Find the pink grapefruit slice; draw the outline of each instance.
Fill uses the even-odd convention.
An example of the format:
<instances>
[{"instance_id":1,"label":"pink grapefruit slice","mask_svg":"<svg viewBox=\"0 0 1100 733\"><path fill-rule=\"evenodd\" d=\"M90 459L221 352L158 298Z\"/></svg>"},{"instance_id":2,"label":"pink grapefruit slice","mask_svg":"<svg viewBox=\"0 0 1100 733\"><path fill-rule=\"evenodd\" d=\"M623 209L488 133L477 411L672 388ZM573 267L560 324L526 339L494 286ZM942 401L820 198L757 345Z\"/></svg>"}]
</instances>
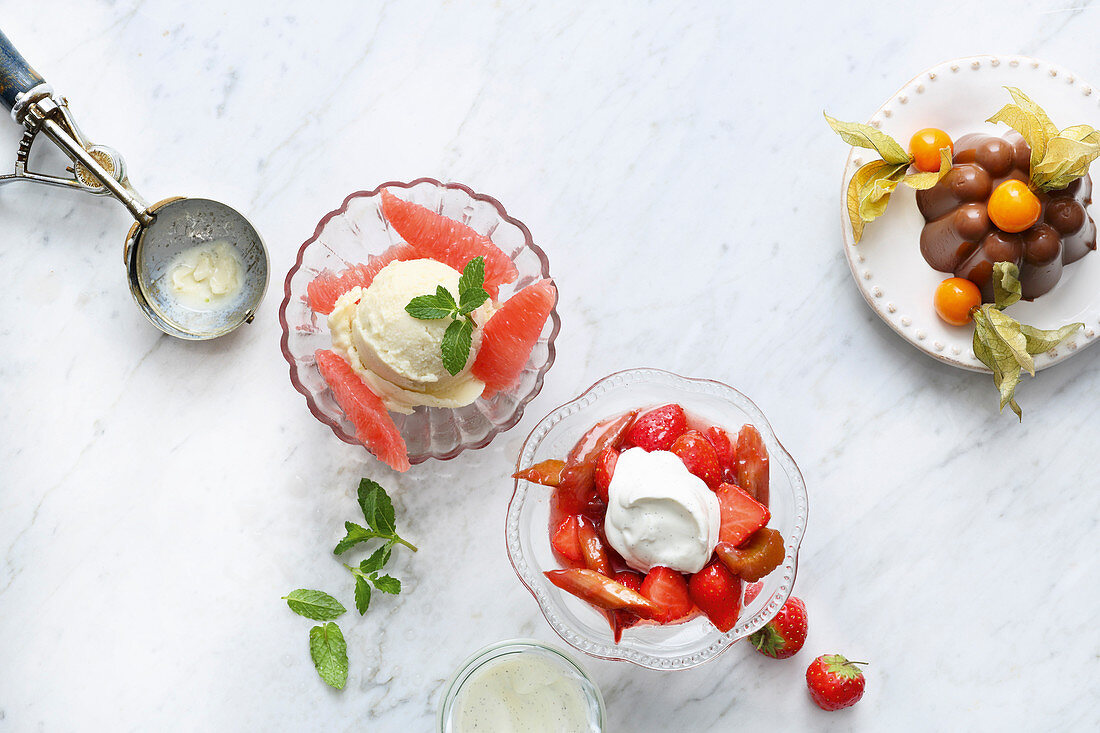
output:
<instances>
[{"instance_id":1,"label":"pink grapefruit slice","mask_svg":"<svg viewBox=\"0 0 1100 733\"><path fill-rule=\"evenodd\" d=\"M323 272L307 285L307 298L310 308L318 313L327 315L332 312L338 298L355 286L369 287L376 275L387 265L394 261L416 259L421 257L417 250L405 243L400 243L390 247L380 255L370 257L367 263L353 265L338 274L334 274L328 271Z\"/></svg>"},{"instance_id":2,"label":"pink grapefruit slice","mask_svg":"<svg viewBox=\"0 0 1100 733\"><path fill-rule=\"evenodd\" d=\"M509 388L516 382L528 360L556 301L556 288L551 280L545 279L527 286L509 298L484 326L482 333L482 342L471 370L473 374L487 385L481 397L488 398L500 391Z\"/></svg>"},{"instance_id":3,"label":"pink grapefruit slice","mask_svg":"<svg viewBox=\"0 0 1100 733\"><path fill-rule=\"evenodd\" d=\"M468 226L418 205L401 199L384 189L381 193L383 215L403 239L424 257L437 260L461 272L469 261L478 256L484 257L486 263L485 288L492 299L496 300L500 285L514 281L518 277L518 271L508 256L493 243L491 239Z\"/></svg>"},{"instance_id":4,"label":"pink grapefruit slice","mask_svg":"<svg viewBox=\"0 0 1100 733\"><path fill-rule=\"evenodd\" d=\"M337 402L356 428L356 437L366 445L378 459L397 471L404 472L410 468L406 443L380 398L369 389L341 356L330 350L317 350L314 355L321 374L332 391Z\"/></svg>"}]
</instances>

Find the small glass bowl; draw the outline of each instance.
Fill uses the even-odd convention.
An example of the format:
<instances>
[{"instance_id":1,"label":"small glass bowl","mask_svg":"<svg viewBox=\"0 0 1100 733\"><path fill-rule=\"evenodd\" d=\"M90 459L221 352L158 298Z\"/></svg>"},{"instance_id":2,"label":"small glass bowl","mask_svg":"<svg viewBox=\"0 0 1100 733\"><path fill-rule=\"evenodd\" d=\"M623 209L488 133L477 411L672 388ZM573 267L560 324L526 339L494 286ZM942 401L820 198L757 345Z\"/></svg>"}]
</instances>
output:
<instances>
[{"instance_id":1,"label":"small glass bowl","mask_svg":"<svg viewBox=\"0 0 1100 733\"><path fill-rule=\"evenodd\" d=\"M338 272L402 241L381 214L381 189L405 188L401 197L468 225L487 236L514 261L519 273L517 280L499 288L501 302L528 284L549 277L549 261L524 224L509 215L497 200L458 183L443 183L426 177L410 182L385 182L373 190L351 193L338 209L323 216L312 237L301 246L296 262L287 275L279 315L282 328L281 349L290 366L290 378L295 388L304 395L311 413L346 443L360 445L353 425L340 408L316 366L314 351L332 348L326 317L311 311L306 298L306 285L324 270ZM555 306L515 387L457 409L418 407L411 415L391 414L408 447L410 464L418 464L429 458L449 460L465 450L485 447L496 435L513 427L522 417L526 405L541 391L545 375L555 360L554 340L560 329L560 319Z\"/></svg>"},{"instance_id":2,"label":"small glass bowl","mask_svg":"<svg viewBox=\"0 0 1100 733\"><path fill-rule=\"evenodd\" d=\"M701 615L683 623L663 626L643 624L625 630L621 641L616 645L605 617L590 605L551 584L542 572L560 568L549 543L550 488L518 479L508 509L505 534L509 558L520 579L536 599L547 621L559 636L576 649L597 658L625 661L656 670L688 669L714 658L735 642L762 628L779 610L792 591L797 565L797 554L807 523L808 503L805 481L790 454L782 447L760 409L742 393L720 382L688 378L656 369L643 368L617 372L602 379L578 397L555 410L537 424L524 443L517 462L517 470L551 458L562 458L593 425L604 419L638 409L678 402L688 413L731 431L751 422L762 435L770 457L770 526L782 534L786 550L783 564L763 579L759 595L743 607L735 628L723 634Z\"/></svg>"},{"instance_id":3,"label":"small glass bowl","mask_svg":"<svg viewBox=\"0 0 1100 733\"><path fill-rule=\"evenodd\" d=\"M475 672L489 662L506 656L520 654L535 654L558 666L565 675L578 682L590 707L589 718L592 733L601 733L606 727L606 713L603 697L597 685L577 662L561 650L533 639L515 639L495 643L476 652L460 665L447 684L440 709L439 722L439 733L456 733L454 716L456 702L463 686Z\"/></svg>"}]
</instances>

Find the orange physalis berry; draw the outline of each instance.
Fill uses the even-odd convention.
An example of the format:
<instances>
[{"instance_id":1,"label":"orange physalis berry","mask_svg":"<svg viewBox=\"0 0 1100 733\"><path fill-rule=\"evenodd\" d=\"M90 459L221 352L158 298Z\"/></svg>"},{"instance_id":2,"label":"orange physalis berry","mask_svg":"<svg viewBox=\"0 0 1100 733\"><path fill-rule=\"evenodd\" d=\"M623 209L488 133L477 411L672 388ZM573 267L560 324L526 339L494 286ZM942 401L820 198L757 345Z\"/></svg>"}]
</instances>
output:
<instances>
[{"instance_id":1,"label":"orange physalis berry","mask_svg":"<svg viewBox=\"0 0 1100 733\"><path fill-rule=\"evenodd\" d=\"M1025 182L1015 179L1010 179L997 186L990 195L987 206L988 215L993 224L1003 231L1013 233L1024 231L1036 223L1040 216L1042 207L1039 200Z\"/></svg>"},{"instance_id":2,"label":"orange physalis berry","mask_svg":"<svg viewBox=\"0 0 1100 733\"><path fill-rule=\"evenodd\" d=\"M952 277L944 280L937 287L934 294L934 307L940 318L951 325L960 326L966 325L970 320L970 313L972 309L981 305L981 294L977 285L965 278Z\"/></svg>"},{"instance_id":3,"label":"orange physalis berry","mask_svg":"<svg viewBox=\"0 0 1100 733\"><path fill-rule=\"evenodd\" d=\"M925 128L914 134L910 140L909 151L913 158L913 164L918 170L926 172L938 172L940 168L940 150L946 148L953 151L952 139L944 131L934 128Z\"/></svg>"}]
</instances>

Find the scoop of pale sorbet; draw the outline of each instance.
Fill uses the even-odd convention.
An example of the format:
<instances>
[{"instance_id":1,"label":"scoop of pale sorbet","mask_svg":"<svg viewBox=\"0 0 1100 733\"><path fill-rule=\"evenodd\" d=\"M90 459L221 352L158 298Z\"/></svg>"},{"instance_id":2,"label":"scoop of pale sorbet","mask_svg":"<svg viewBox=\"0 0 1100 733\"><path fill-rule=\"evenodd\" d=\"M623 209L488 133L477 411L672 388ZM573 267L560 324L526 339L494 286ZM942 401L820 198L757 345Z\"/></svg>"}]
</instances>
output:
<instances>
[{"instance_id":1,"label":"scoop of pale sorbet","mask_svg":"<svg viewBox=\"0 0 1100 733\"><path fill-rule=\"evenodd\" d=\"M452 376L442 364L441 341L451 319L423 320L411 317L404 309L412 299L421 295L434 294L440 284L457 297L460 272L431 258L392 262L382 269L367 288L354 288L339 299L329 319L334 347L393 411L408 412L417 405L460 407L475 401L485 386L469 373L481 341L481 328L494 308L489 302L473 313L475 327L470 355L463 370Z\"/></svg>"}]
</instances>

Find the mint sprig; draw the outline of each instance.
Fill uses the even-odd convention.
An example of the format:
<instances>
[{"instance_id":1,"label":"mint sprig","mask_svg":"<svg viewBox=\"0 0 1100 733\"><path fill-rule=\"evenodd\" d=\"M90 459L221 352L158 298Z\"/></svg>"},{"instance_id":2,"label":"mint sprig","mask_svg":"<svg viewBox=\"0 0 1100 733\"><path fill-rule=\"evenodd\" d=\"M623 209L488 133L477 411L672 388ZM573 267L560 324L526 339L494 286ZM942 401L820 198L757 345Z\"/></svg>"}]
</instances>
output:
<instances>
[{"instance_id":1,"label":"mint sprig","mask_svg":"<svg viewBox=\"0 0 1100 733\"><path fill-rule=\"evenodd\" d=\"M479 256L469 260L459 278L457 298L441 285L437 286L436 293L414 297L404 309L411 317L422 320L438 320L451 317L452 321L448 326L441 341L441 355L444 366L451 375L457 375L465 366L471 349L474 324L472 313L488 299L489 295L484 288L485 262L483 257Z\"/></svg>"},{"instance_id":2,"label":"mint sprig","mask_svg":"<svg viewBox=\"0 0 1100 733\"><path fill-rule=\"evenodd\" d=\"M417 548L396 534L395 513L391 499L378 482L363 478L358 486L357 499L365 519L366 527L350 522L345 523L347 534L336 546L335 551L338 555L363 542L373 539L381 539L385 541L356 567L344 564L355 578L355 606L361 615L368 611L372 590L397 595L401 590L401 580L380 573L389 560L395 545L401 544L416 552ZM337 689L344 689L348 671L347 645L340 628L333 620L344 614L346 609L336 598L322 591L298 589L283 597L292 611L306 618L326 622L310 629L310 653L316 669L323 681Z\"/></svg>"},{"instance_id":3,"label":"mint sprig","mask_svg":"<svg viewBox=\"0 0 1100 733\"><path fill-rule=\"evenodd\" d=\"M363 512L367 527L351 522L345 522L346 536L339 541L334 550L335 554L340 555L349 549L361 543L374 539L384 539L389 547L400 543L415 552L417 548L396 533L395 516L392 502L382 487L375 481L363 477L358 488L358 501Z\"/></svg>"},{"instance_id":4,"label":"mint sprig","mask_svg":"<svg viewBox=\"0 0 1100 733\"><path fill-rule=\"evenodd\" d=\"M355 606L362 616L368 610L373 589L384 593L395 594L400 593L401 586L400 581L388 575L382 575L381 571L389 560L395 545L400 543L415 552L417 548L399 536L396 531L394 508L384 489L377 482L363 478L358 489L358 500L368 527L363 527L351 522L345 522L347 534L337 545L333 552L338 555L361 543L373 539L385 540L372 554L361 562L358 567L345 563L345 567L355 576Z\"/></svg>"}]
</instances>

